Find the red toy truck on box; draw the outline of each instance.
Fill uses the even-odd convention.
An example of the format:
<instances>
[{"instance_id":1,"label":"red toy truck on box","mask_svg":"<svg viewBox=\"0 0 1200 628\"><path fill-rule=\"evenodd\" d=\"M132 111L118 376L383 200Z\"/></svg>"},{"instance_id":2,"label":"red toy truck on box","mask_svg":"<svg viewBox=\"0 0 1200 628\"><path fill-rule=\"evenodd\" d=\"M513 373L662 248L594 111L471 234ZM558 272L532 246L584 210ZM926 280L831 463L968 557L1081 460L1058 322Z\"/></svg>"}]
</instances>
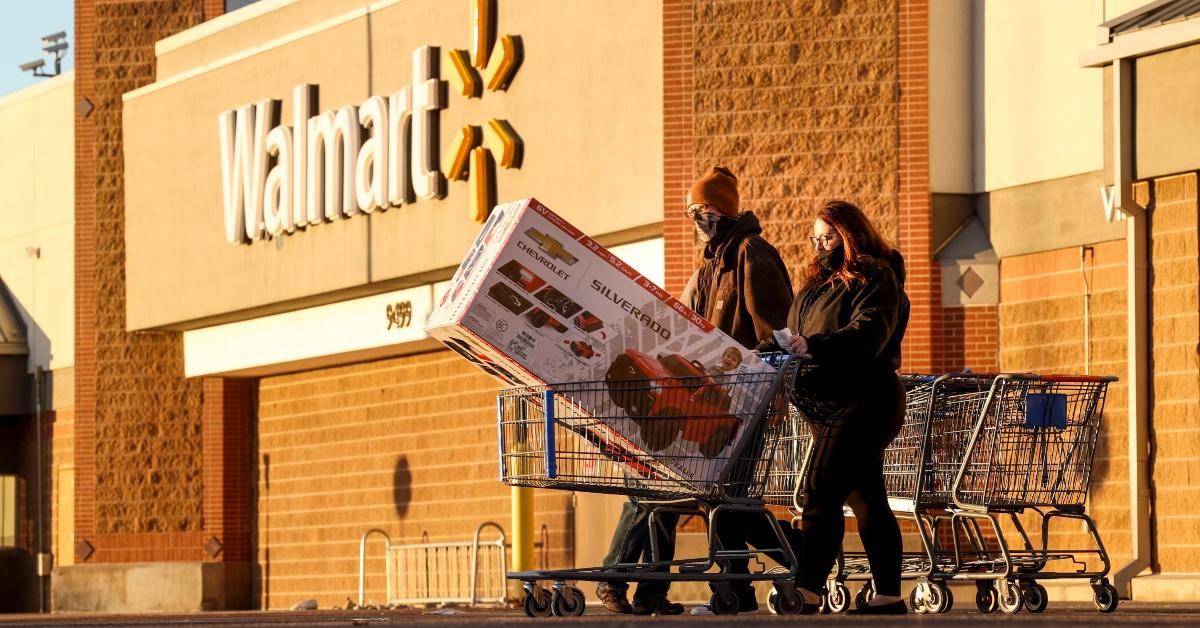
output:
<instances>
[{"instance_id":1,"label":"red toy truck on box","mask_svg":"<svg viewBox=\"0 0 1200 628\"><path fill-rule=\"evenodd\" d=\"M654 357L632 349L627 349L612 362L605 376L610 396L614 403L628 413L639 427L642 438L650 449L657 452L666 449L680 438L696 444L701 454L709 458L716 456L734 439L739 423L737 418L729 414L731 399L723 387L696 365L677 354Z\"/></svg>"}]
</instances>

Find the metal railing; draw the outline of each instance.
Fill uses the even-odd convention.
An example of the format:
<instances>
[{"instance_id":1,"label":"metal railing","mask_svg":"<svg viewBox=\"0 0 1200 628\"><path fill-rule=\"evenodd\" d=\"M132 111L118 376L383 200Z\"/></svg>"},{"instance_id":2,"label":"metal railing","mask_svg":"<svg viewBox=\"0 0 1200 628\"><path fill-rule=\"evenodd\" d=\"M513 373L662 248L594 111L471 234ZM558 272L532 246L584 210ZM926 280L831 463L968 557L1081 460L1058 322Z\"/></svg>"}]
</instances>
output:
<instances>
[{"instance_id":1,"label":"metal railing","mask_svg":"<svg viewBox=\"0 0 1200 628\"><path fill-rule=\"evenodd\" d=\"M385 553L386 599L388 604L441 604L452 603L474 605L481 603L503 604L507 602L506 563L506 534L500 525L489 521L478 525L471 541L434 543L394 544L384 530L377 528L368 529L360 538L358 604L365 605L366 547L368 538L373 534L382 535L386 543ZM495 540L481 541L483 530L493 527L500 536Z\"/></svg>"}]
</instances>

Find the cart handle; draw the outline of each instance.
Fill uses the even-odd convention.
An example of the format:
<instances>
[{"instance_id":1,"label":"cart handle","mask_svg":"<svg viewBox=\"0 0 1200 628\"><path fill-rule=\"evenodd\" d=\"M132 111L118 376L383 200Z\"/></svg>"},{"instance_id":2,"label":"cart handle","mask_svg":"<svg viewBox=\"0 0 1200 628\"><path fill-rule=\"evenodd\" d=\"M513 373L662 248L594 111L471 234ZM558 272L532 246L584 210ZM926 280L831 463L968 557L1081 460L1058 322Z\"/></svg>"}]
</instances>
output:
<instances>
[{"instance_id":1,"label":"cart handle","mask_svg":"<svg viewBox=\"0 0 1200 628\"><path fill-rule=\"evenodd\" d=\"M556 459L555 436L554 424L555 422L554 411L554 397L555 393L553 389L547 388L543 393L545 425L545 459L547 475L549 479L557 478Z\"/></svg>"}]
</instances>

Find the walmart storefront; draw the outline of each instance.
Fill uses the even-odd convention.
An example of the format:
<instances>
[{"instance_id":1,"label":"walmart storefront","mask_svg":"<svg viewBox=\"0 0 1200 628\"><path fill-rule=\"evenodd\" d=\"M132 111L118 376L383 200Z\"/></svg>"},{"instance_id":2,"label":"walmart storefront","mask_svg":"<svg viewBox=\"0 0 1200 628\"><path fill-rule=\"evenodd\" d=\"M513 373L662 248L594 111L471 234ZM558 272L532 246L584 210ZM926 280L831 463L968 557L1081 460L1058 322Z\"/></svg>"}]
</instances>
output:
<instances>
[{"instance_id":1,"label":"walmart storefront","mask_svg":"<svg viewBox=\"0 0 1200 628\"><path fill-rule=\"evenodd\" d=\"M496 383L426 337L421 324L494 202L534 196L647 273L662 273L663 134L661 6L636 0L446 2L442 0L340 1L264 0L156 42L156 81L123 95L126 331L183 331L182 374L202 383L202 473L178 476L180 482L200 482L204 496L198 537L201 581L218 580L230 607L248 590L250 605L277 609L310 597L326 608L357 592L359 537L370 528L381 528L394 543L465 541L483 522L496 521L511 535L511 492L497 480L494 417ZM535 564L566 566L601 554L616 510L588 498L545 492L534 496ZM382 548L372 541L366 596L384 599ZM119 529L120 512L94 526ZM596 23L624 23L621 29L594 29Z\"/></svg>"}]
</instances>

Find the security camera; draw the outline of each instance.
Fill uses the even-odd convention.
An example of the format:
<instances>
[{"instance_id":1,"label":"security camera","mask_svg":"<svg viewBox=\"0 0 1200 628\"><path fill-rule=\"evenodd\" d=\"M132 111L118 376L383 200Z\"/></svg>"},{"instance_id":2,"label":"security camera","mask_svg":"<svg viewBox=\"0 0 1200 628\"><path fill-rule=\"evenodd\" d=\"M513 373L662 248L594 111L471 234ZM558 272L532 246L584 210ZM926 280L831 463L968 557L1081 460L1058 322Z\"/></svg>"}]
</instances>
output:
<instances>
[{"instance_id":1,"label":"security camera","mask_svg":"<svg viewBox=\"0 0 1200 628\"><path fill-rule=\"evenodd\" d=\"M20 69L23 71L36 71L40 69L45 65L45 61L40 59L25 63L20 65Z\"/></svg>"},{"instance_id":2,"label":"security camera","mask_svg":"<svg viewBox=\"0 0 1200 628\"><path fill-rule=\"evenodd\" d=\"M66 31L61 31L56 33L55 33L42 37L43 43L49 43L66 38Z\"/></svg>"}]
</instances>

